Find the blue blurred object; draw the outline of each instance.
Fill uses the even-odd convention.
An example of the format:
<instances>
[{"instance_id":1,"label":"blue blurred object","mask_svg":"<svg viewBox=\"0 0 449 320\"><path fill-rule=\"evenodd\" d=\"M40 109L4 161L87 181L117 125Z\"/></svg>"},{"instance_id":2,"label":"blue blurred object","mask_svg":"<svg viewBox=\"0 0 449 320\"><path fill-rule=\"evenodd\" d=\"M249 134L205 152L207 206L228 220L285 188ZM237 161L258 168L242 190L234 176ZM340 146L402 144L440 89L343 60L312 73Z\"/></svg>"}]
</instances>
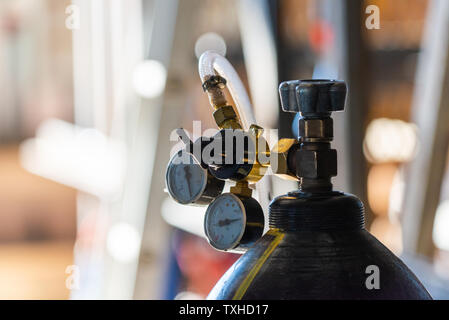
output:
<instances>
[{"instance_id":1,"label":"blue blurred object","mask_svg":"<svg viewBox=\"0 0 449 320\"><path fill-rule=\"evenodd\" d=\"M298 123L300 116L300 115L298 112L295 116L295 117L292 123L292 128L291 126L293 136L296 137L299 135L299 130Z\"/></svg>"},{"instance_id":2,"label":"blue blurred object","mask_svg":"<svg viewBox=\"0 0 449 320\"><path fill-rule=\"evenodd\" d=\"M168 258L168 265L165 277L165 282L164 291L162 295L162 299L167 300L172 300L175 298L179 291L180 284L182 280L182 275L176 259L176 250L182 237L180 235L178 230L174 230L172 236L172 244L168 253L169 257Z\"/></svg>"}]
</instances>

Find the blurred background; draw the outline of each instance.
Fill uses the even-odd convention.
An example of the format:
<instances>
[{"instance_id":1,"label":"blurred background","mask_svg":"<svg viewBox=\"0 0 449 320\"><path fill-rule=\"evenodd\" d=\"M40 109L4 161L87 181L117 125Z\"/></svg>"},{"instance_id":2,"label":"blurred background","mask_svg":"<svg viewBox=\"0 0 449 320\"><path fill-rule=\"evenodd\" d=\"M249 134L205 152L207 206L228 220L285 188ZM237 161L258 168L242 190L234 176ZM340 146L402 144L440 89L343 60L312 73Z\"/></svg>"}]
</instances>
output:
<instances>
[{"instance_id":1,"label":"blurred background","mask_svg":"<svg viewBox=\"0 0 449 320\"><path fill-rule=\"evenodd\" d=\"M348 81L349 97L346 112L335 116L335 146L339 155L339 174L334 181L336 188L358 195L366 205L367 228L411 267L436 299L449 299L449 184L448 159L449 123L449 0L236 0L0 0L0 299L202 299L238 256L213 250L202 235L202 218L205 208L178 207L164 191L165 169L175 143L169 139L173 129L183 127L190 131L194 129L193 121L201 121L201 130L215 127L207 97L203 92L197 70L197 59L204 50L213 49L227 56L243 80L253 102L258 125L279 130L274 138L293 137L292 115L280 112L277 90L279 81L306 78L338 78ZM270 198L297 187L275 177L269 177ZM377 13L380 23L374 24Z\"/></svg>"}]
</instances>

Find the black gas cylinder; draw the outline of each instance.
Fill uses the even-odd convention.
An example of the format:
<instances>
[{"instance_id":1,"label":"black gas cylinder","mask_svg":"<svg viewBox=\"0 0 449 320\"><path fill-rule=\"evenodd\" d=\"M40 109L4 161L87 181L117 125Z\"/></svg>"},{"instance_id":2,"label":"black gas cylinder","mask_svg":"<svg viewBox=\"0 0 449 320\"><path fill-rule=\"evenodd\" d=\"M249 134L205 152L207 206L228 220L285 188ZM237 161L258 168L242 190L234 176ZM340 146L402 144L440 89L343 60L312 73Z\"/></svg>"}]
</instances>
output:
<instances>
[{"instance_id":1,"label":"black gas cylinder","mask_svg":"<svg viewBox=\"0 0 449 320\"><path fill-rule=\"evenodd\" d=\"M344 110L347 86L343 81L323 80L295 80L282 83L279 89L283 111L300 113L298 142L299 146L292 151L289 170L294 172L301 184L298 190L276 198L271 203L269 209L270 230L228 270L209 294L208 299L432 299L429 294L417 278L405 264L365 229L363 204L358 198L352 195L332 190L331 178L337 174L337 154L330 146L333 136L333 123L330 117L331 112Z\"/></svg>"},{"instance_id":2,"label":"black gas cylinder","mask_svg":"<svg viewBox=\"0 0 449 320\"><path fill-rule=\"evenodd\" d=\"M274 199L270 206L270 230L226 272L210 293L207 299L431 299L430 295L408 267L364 228L364 212L362 203L355 196L337 192L315 194L297 191Z\"/></svg>"}]
</instances>

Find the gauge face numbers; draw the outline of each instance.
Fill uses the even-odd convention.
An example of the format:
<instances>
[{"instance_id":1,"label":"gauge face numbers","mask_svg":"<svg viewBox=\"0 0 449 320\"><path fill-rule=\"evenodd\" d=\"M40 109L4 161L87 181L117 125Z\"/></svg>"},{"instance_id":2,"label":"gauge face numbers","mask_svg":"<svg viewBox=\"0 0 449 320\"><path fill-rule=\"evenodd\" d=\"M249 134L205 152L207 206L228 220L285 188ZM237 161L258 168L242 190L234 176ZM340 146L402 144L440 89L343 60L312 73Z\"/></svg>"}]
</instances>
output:
<instances>
[{"instance_id":1,"label":"gauge face numbers","mask_svg":"<svg viewBox=\"0 0 449 320\"><path fill-rule=\"evenodd\" d=\"M236 195L229 193L225 193L216 198L209 206L205 215L205 232L211 245L218 250L229 250L237 246L243 235L245 230L246 220L245 208L241 200Z\"/></svg>"},{"instance_id":2,"label":"gauge face numbers","mask_svg":"<svg viewBox=\"0 0 449 320\"><path fill-rule=\"evenodd\" d=\"M174 200L182 204L188 204L193 203L200 198L206 187L207 183L207 170L203 169L196 161L192 155L186 152L179 152L173 156L169 163L166 174L166 182L169 193Z\"/></svg>"}]
</instances>

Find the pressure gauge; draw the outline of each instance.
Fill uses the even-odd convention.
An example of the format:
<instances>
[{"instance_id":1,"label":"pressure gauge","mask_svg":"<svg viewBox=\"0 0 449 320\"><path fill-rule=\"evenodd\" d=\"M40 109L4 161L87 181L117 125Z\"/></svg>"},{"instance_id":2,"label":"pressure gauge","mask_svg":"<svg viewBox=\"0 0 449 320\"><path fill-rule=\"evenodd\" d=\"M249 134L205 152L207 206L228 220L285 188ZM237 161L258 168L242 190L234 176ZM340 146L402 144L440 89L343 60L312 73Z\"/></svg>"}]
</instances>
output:
<instances>
[{"instance_id":1,"label":"pressure gauge","mask_svg":"<svg viewBox=\"0 0 449 320\"><path fill-rule=\"evenodd\" d=\"M245 251L261 237L264 229L264 216L262 208L256 200L252 198L240 197L232 193L226 193L217 197L209 206L205 215L205 232L210 244L216 249L224 251L233 251L238 252Z\"/></svg>"},{"instance_id":2,"label":"pressure gauge","mask_svg":"<svg viewBox=\"0 0 449 320\"><path fill-rule=\"evenodd\" d=\"M207 205L217 197L223 190L225 182L214 177L210 174L208 170L201 167L193 156L184 150L182 150L173 156L168 165L166 173L166 186L171 197L180 204L186 204Z\"/></svg>"}]
</instances>

